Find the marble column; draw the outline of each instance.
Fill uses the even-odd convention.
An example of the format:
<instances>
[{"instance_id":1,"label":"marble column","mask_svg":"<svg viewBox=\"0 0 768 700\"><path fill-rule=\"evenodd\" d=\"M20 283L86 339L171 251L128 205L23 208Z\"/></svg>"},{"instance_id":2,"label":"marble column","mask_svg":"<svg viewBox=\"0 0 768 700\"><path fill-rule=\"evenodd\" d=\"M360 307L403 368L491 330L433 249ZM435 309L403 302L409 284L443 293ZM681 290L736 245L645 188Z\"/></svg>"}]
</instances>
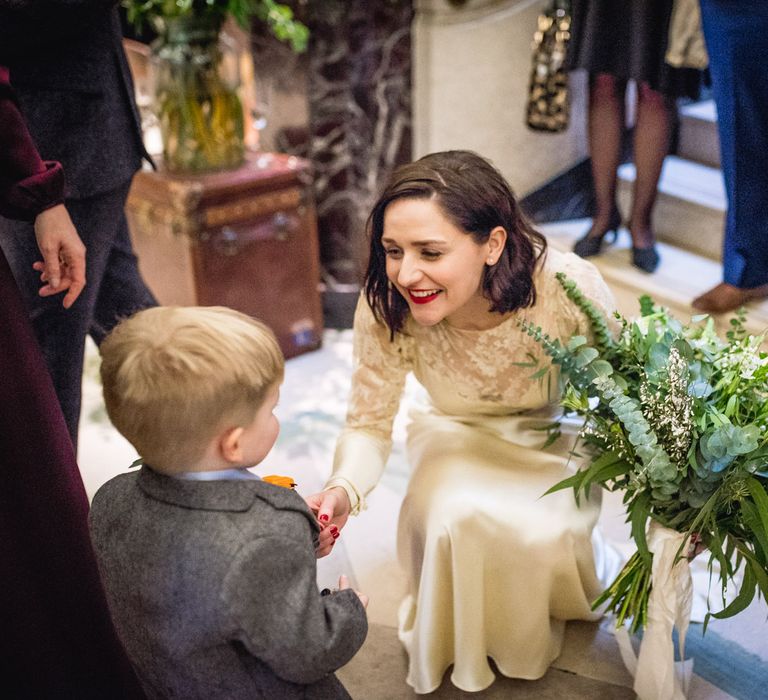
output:
<instances>
[{"instance_id":1,"label":"marble column","mask_svg":"<svg viewBox=\"0 0 768 700\"><path fill-rule=\"evenodd\" d=\"M327 282L354 285L359 282L367 257L367 245L364 231L366 218L384 183L395 166L411 159L411 24L413 13L411 0L309 0L299 15L310 28L310 43L305 61L308 114L308 131L306 143L296 142L296 129L275 140L279 147L308 157L313 162L322 263Z\"/></svg>"}]
</instances>

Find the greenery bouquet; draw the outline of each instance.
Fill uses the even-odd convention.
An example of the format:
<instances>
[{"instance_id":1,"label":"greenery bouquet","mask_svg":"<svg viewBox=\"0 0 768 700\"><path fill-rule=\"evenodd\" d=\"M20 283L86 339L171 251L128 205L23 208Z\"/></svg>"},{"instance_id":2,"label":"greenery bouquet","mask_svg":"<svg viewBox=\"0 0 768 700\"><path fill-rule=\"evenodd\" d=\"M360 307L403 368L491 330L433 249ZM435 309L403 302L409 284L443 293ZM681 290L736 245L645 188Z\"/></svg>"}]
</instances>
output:
<instances>
[{"instance_id":1,"label":"greenery bouquet","mask_svg":"<svg viewBox=\"0 0 768 700\"><path fill-rule=\"evenodd\" d=\"M564 345L532 325L522 325L561 370L563 411L584 417L578 449L586 452L586 463L576 474L554 486L550 492L572 487L577 499L588 497L591 486L622 492L637 550L607 590L593 603L595 608L604 604L616 615L617 627L627 624L633 632L648 624L649 597L660 576L670 575L653 568L654 553L646 533L648 522L679 534L669 568L688 561L690 542L709 551L710 573L718 566L723 608L706 615L723 619L744 610L757 594L768 595L768 355L760 349L766 335L752 336L745 331L743 310L732 319L725 340L718 337L711 317L695 317L685 326L646 296L640 299L641 316L632 322L616 314L620 330L618 337L611 333L604 318L570 279L561 274L557 276L567 295L591 321L593 341L577 336ZM738 588L738 594L726 605L726 588ZM557 438L558 424L550 425L550 439Z\"/></svg>"}]
</instances>

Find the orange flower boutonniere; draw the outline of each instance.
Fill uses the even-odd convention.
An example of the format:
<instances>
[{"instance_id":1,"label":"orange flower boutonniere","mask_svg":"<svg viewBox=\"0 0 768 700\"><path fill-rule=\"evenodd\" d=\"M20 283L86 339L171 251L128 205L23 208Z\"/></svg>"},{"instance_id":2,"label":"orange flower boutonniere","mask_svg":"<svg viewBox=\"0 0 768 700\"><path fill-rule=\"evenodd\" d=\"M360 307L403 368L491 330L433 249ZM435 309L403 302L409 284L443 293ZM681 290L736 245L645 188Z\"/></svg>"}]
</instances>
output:
<instances>
[{"instance_id":1,"label":"orange flower boutonniere","mask_svg":"<svg viewBox=\"0 0 768 700\"><path fill-rule=\"evenodd\" d=\"M295 488L296 484L291 477L288 476L272 475L262 477L262 480L277 486L288 488Z\"/></svg>"}]
</instances>

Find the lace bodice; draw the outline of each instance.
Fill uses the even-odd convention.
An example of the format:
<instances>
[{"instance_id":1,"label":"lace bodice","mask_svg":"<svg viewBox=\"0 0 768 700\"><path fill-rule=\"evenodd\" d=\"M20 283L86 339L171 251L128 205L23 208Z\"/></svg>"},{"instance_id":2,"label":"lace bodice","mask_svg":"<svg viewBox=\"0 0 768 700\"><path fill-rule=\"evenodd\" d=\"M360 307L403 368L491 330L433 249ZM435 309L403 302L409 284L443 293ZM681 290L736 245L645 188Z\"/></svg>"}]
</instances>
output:
<instances>
[{"instance_id":1,"label":"lace bodice","mask_svg":"<svg viewBox=\"0 0 768 700\"><path fill-rule=\"evenodd\" d=\"M512 314L496 327L486 330L460 330L444 321L434 326L420 326L411 319L393 341L389 341L389 329L376 321L363 295L359 300L354 322L354 371L346 425L337 445L333 476L329 484L346 487L354 506L377 483L391 447L391 426L398 409L407 373L412 372L425 388L435 409L442 413L455 416L496 416L539 409L556 400L556 372L552 368L547 379L532 379L535 368L549 365L539 345L520 328L518 322L521 318L541 327L549 335L565 341L575 335L589 335L589 324L585 316L568 298L554 275L561 270L609 317L614 309L613 297L594 266L576 256L548 249L547 258L535 278L537 297L535 305Z\"/></svg>"}]
</instances>

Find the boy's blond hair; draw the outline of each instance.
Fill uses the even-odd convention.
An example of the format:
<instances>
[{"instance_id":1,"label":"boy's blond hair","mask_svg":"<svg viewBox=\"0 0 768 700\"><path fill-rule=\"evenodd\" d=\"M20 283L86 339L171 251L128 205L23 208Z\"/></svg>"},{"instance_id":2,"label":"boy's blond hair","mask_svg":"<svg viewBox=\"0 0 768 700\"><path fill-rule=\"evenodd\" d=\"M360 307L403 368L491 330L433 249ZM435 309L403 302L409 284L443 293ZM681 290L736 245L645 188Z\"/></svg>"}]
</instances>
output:
<instances>
[{"instance_id":1,"label":"boy's blond hair","mask_svg":"<svg viewBox=\"0 0 768 700\"><path fill-rule=\"evenodd\" d=\"M249 426L270 388L283 380L284 359L273 333L263 324L246 315L225 307L158 307L141 311L116 326L101 345L101 375L106 410L113 424L136 449L146 463L162 471L184 471L185 466L201 458L213 438L228 427Z\"/></svg>"}]
</instances>

